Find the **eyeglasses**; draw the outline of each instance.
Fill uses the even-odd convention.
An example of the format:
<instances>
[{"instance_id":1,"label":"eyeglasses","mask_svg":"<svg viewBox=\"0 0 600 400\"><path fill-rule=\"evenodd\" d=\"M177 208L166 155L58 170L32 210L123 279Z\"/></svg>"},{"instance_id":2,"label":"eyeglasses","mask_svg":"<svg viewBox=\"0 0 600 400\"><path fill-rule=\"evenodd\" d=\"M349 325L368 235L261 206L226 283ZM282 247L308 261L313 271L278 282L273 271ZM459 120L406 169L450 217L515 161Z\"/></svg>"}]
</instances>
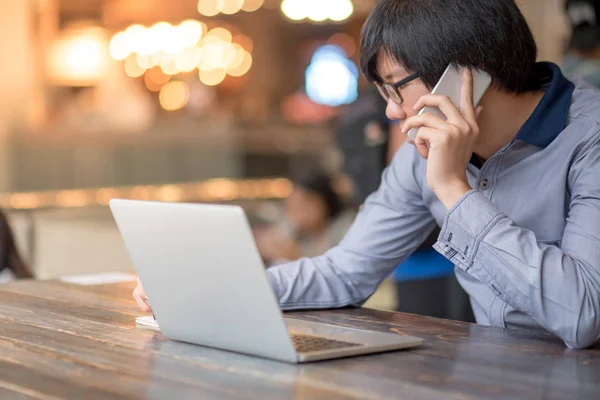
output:
<instances>
[{"instance_id":1,"label":"eyeglasses","mask_svg":"<svg viewBox=\"0 0 600 400\"><path fill-rule=\"evenodd\" d=\"M401 87L405 85L418 78L419 78L419 73L415 73L397 82L392 84L375 82L375 85L386 102L387 102L391 99L393 101L398 104L403 104L404 100L400 92Z\"/></svg>"}]
</instances>

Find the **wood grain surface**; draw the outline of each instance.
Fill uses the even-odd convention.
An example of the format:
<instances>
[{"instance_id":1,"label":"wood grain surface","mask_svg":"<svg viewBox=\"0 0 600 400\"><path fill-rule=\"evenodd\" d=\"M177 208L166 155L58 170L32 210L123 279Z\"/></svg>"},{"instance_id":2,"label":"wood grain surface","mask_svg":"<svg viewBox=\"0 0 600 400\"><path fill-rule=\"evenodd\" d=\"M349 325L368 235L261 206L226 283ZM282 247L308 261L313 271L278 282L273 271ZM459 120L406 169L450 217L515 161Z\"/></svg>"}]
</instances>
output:
<instances>
[{"instance_id":1,"label":"wood grain surface","mask_svg":"<svg viewBox=\"0 0 600 400\"><path fill-rule=\"evenodd\" d=\"M600 347L577 351L568 350L561 341L549 334L500 329L413 315L364 309L351 309L289 313L292 317L425 338L425 345L417 349L307 364L297 366L171 341L158 332L135 327L135 317L140 315L131 297L133 282L109 285L82 286L55 281L21 281L0 286L0 399L351 399L489 399L600 399Z\"/></svg>"}]
</instances>

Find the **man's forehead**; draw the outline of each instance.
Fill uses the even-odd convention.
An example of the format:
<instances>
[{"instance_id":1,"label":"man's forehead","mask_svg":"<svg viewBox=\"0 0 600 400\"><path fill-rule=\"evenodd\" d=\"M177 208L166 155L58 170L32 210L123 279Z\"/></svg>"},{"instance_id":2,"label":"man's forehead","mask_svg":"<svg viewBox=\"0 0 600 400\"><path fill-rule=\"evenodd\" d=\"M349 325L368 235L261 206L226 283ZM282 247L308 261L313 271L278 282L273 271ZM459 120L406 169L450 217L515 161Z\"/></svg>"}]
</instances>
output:
<instances>
[{"instance_id":1,"label":"man's forehead","mask_svg":"<svg viewBox=\"0 0 600 400\"><path fill-rule=\"evenodd\" d=\"M407 75L407 71L396 61L394 59L384 52L380 52L377 58L376 66L378 75L385 81L396 80Z\"/></svg>"}]
</instances>

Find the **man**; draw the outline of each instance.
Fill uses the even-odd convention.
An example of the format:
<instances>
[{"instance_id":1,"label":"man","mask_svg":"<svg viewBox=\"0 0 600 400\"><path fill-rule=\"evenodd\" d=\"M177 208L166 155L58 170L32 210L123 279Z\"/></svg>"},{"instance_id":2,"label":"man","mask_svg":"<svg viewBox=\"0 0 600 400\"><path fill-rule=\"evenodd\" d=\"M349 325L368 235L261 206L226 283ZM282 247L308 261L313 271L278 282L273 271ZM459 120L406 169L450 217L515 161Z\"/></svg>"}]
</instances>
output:
<instances>
[{"instance_id":1,"label":"man","mask_svg":"<svg viewBox=\"0 0 600 400\"><path fill-rule=\"evenodd\" d=\"M559 68L551 63L536 64L536 46L526 22L513 0L381 0L364 25L361 43L361 67L366 76L380 88L387 101L387 116L400 121L404 132L419 126L414 146L402 146L384 173L379 190L369 197L344 241L321 257L307 258L268 270L268 276L283 309L328 308L362 304L390 272L420 245L438 223L442 230L434 247L456 265L457 278L470 297L478 324L552 332L572 348L590 347L600 336L600 97L600 93L589 86L576 86L564 78ZM494 80L477 109L472 106L472 74L465 67L461 103L455 106L448 98L428 94L450 62L487 71ZM447 118L446 122L430 114L416 115L423 106L438 106ZM143 294L139 287L134 297L142 304Z\"/></svg>"},{"instance_id":2,"label":"man","mask_svg":"<svg viewBox=\"0 0 600 400\"><path fill-rule=\"evenodd\" d=\"M569 50L564 59L562 65L565 76L572 78L581 78L590 84L600 88L600 0L569 0L565 3L567 16L571 24L572 29L572 33L569 45Z\"/></svg>"}]
</instances>

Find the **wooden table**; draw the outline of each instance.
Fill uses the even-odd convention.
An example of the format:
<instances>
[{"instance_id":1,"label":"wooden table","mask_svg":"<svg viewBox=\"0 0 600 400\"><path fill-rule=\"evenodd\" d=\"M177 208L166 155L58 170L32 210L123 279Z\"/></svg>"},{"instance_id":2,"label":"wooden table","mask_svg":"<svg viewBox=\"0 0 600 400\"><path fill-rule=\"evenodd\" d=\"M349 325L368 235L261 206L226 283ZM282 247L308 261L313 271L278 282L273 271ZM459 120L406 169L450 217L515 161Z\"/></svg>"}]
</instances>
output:
<instances>
[{"instance_id":1,"label":"wooden table","mask_svg":"<svg viewBox=\"0 0 600 400\"><path fill-rule=\"evenodd\" d=\"M0 398L47 399L227 399L477 399L481 398L530 399L600 399L600 348L582 351L571 351L551 335L499 329L406 314L362 309L292 313L294 317L369 329L423 337L427 343L418 349L296 366L167 340L160 333L135 327L134 317L139 315L130 294L134 283L92 286L81 286L55 281L18 282L0 287Z\"/></svg>"}]
</instances>

